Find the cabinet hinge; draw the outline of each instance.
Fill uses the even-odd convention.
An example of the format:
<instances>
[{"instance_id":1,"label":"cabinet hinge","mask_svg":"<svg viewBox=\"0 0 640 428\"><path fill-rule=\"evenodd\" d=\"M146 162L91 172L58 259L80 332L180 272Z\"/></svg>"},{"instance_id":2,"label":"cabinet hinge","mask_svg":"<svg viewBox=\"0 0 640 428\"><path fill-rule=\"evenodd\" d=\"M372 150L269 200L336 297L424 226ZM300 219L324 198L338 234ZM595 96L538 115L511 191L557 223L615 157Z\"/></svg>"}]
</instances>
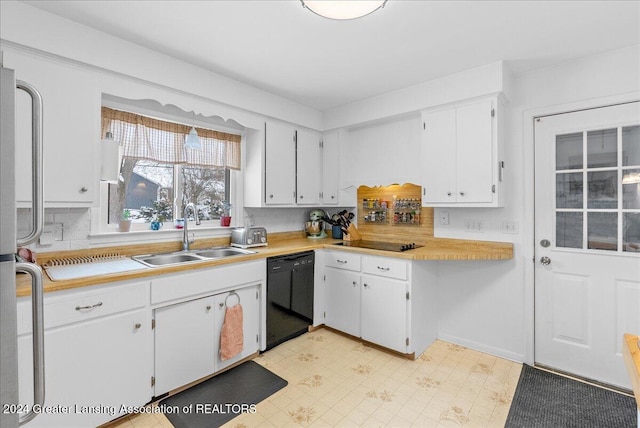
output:
<instances>
[{"instance_id":1,"label":"cabinet hinge","mask_svg":"<svg viewBox=\"0 0 640 428\"><path fill-rule=\"evenodd\" d=\"M427 189L423 188L423 196L426 196L426 190Z\"/></svg>"},{"instance_id":2,"label":"cabinet hinge","mask_svg":"<svg viewBox=\"0 0 640 428\"><path fill-rule=\"evenodd\" d=\"M326 281L326 275L327 274L323 275L323 281L327 282Z\"/></svg>"},{"instance_id":3,"label":"cabinet hinge","mask_svg":"<svg viewBox=\"0 0 640 428\"><path fill-rule=\"evenodd\" d=\"M151 324L152 329L155 329L156 324L156 320L154 319L152 319Z\"/></svg>"},{"instance_id":4,"label":"cabinet hinge","mask_svg":"<svg viewBox=\"0 0 640 428\"><path fill-rule=\"evenodd\" d=\"M259 298L259 293L256 289L256 300L260 299Z\"/></svg>"},{"instance_id":5,"label":"cabinet hinge","mask_svg":"<svg viewBox=\"0 0 640 428\"><path fill-rule=\"evenodd\" d=\"M324 146L323 143L323 142L321 139L319 142L319 146L322 150Z\"/></svg>"},{"instance_id":6,"label":"cabinet hinge","mask_svg":"<svg viewBox=\"0 0 640 428\"><path fill-rule=\"evenodd\" d=\"M155 378L153 375L151 378L151 385L152 387L155 386Z\"/></svg>"},{"instance_id":7,"label":"cabinet hinge","mask_svg":"<svg viewBox=\"0 0 640 428\"><path fill-rule=\"evenodd\" d=\"M491 110L491 117L495 117L495 110L493 107Z\"/></svg>"},{"instance_id":8,"label":"cabinet hinge","mask_svg":"<svg viewBox=\"0 0 640 428\"><path fill-rule=\"evenodd\" d=\"M260 335L256 334L256 343L260 342L259 341L259 336Z\"/></svg>"},{"instance_id":9,"label":"cabinet hinge","mask_svg":"<svg viewBox=\"0 0 640 428\"><path fill-rule=\"evenodd\" d=\"M323 193L321 192L319 192L319 198L322 199L323 197Z\"/></svg>"},{"instance_id":10,"label":"cabinet hinge","mask_svg":"<svg viewBox=\"0 0 640 428\"><path fill-rule=\"evenodd\" d=\"M406 300L410 300L410 292L406 292Z\"/></svg>"},{"instance_id":11,"label":"cabinet hinge","mask_svg":"<svg viewBox=\"0 0 640 428\"><path fill-rule=\"evenodd\" d=\"M294 131L293 138L293 142L296 143L297 143L297 132Z\"/></svg>"},{"instance_id":12,"label":"cabinet hinge","mask_svg":"<svg viewBox=\"0 0 640 428\"><path fill-rule=\"evenodd\" d=\"M326 318L326 311L324 311L323 314L323 318Z\"/></svg>"},{"instance_id":13,"label":"cabinet hinge","mask_svg":"<svg viewBox=\"0 0 640 428\"><path fill-rule=\"evenodd\" d=\"M492 193L496 193L496 185L494 185L496 184L492 185Z\"/></svg>"},{"instance_id":14,"label":"cabinet hinge","mask_svg":"<svg viewBox=\"0 0 640 428\"><path fill-rule=\"evenodd\" d=\"M426 130L426 122L423 122L423 130Z\"/></svg>"},{"instance_id":15,"label":"cabinet hinge","mask_svg":"<svg viewBox=\"0 0 640 428\"><path fill-rule=\"evenodd\" d=\"M410 341L408 337L407 336L405 343L406 341L406 346L409 346Z\"/></svg>"}]
</instances>

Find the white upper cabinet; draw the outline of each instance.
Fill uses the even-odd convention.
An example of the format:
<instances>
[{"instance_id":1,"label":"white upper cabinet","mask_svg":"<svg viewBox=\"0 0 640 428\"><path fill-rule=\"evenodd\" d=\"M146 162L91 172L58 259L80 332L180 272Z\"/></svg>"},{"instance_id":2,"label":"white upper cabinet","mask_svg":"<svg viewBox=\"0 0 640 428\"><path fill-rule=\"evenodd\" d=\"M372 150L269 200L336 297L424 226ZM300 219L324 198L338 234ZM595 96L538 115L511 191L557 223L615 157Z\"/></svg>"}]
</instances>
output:
<instances>
[{"instance_id":1,"label":"white upper cabinet","mask_svg":"<svg viewBox=\"0 0 640 428\"><path fill-rule=\"evenodd\" d=\"M45 206L91 206L98 192L97 153L100 141L100 94L91 74L78 68L33 58L7 55L5 66L15 69L17 79L25 81L34 86L42 95L43 113L43 150L44 194ZM24 92L19 90L17 94L16 141L16 160L18 175L16 186L16 197L20 206L30 206L31 197L31 98Z\"/></svg>"},{"instance_id":2,"label":"white upper cabinet","mask_svg":"<svg viewBox=\"0 0 640 428\"><path fill-rule=\"evenodd\" d=\"M296 203L296 130L293 126L277 122L267 122L265 132L265 203L268 205L290 205Z\"/></svg>"},{"instance_id":3,"label":"white upper cabinet","mask_svg":"<svg viewBox=\"0 0 640 428\"><path fill-rule=\"evenodd\" d=\"M246 207L283 207L336 205L339 201L338 189L339 147L338 132L325 135L282 122L268 121L265 125L264 133L257 131L248 133L244 177L244 201Z\"/></svg>"},{"instance_id":4,"label":"white upper cabinet","mask_svg":"<svg viewBox=\"0 0 640 428\"><path fill-rule=\"evenodd\" d=\"M502 189L502 162L499 127L501 104L498 96L466 103L441 109L422 111L423 135L422 139L423 191L423 206L494 207L503 206Z\"/></svg>"},{"instance_id":5,"label":"white upper cabinet","mask_svg":"<svg viewBox=\"0 0 640 428\"><path fill-rule=\"evenodd\" d=\"M338 132L323 134L322 143L322 168L321 195L322 203L326 205L338 204L339 180L339 136Z\"/></svg>"},{"instance_id":6,"label":"white upper cabinet","mask_svg":"<svg viewBox=\"0 0 640 428\"><path fill-rule=\"evenodd\" d=\"M305 130L297 130L296 162L297 168L296 179L297 188L296 195L297 195L296 202L300 205L319 204L321 199L321 174L322 156L321 139L319 134Z\"/></svg>"}]
</instances>

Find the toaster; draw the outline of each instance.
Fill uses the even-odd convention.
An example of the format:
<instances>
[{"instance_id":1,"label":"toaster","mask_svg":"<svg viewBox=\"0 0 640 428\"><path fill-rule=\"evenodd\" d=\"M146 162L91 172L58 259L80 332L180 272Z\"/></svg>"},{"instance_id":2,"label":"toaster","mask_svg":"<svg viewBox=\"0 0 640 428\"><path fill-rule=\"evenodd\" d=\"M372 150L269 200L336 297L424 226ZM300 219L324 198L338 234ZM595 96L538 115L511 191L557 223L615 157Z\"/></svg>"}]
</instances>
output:
<instances>
[{"instance_id":1,"label":"toaster","mask_svg":"<svg viewBox=\"0 0 640 428\"><path fill-rule=\"evenodd\" d=\"M243 248L262 246L267 246L267 233L265 227L240 227L232 229L231 237L231 246Z\"/></svg>"}]
</instances>

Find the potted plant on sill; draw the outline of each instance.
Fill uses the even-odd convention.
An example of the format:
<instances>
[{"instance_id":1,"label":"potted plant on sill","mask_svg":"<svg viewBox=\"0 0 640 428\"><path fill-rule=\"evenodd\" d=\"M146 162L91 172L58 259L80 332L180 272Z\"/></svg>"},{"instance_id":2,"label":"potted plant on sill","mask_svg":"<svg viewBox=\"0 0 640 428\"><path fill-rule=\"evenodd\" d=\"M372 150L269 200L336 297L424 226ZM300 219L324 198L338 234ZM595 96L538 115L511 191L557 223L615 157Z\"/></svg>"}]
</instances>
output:
<instances>
[{"instance_id":1,"label":"potted plant on sill","mask_svg":"<svg viewBox=\"0 0 640 428\"><path fill-rule=\"evenodd\" d=\"M232 206L228 201L217 202L216 210L220 217L220 222L221 226L230 226L231 220L230 210Z\"/></svg>"},{"instance_id":2,"label":"potted plant on sill","mask_svg":"<svg viewBox=\"0 0 640 428\"><path fill-rule=\"evenodd\" d=\"M131 213L129 209L124 209L123 211L121 220L119 222L119 231L122 232L127 232L130 230L131 224Z\"/></svg>"}]
</instances>

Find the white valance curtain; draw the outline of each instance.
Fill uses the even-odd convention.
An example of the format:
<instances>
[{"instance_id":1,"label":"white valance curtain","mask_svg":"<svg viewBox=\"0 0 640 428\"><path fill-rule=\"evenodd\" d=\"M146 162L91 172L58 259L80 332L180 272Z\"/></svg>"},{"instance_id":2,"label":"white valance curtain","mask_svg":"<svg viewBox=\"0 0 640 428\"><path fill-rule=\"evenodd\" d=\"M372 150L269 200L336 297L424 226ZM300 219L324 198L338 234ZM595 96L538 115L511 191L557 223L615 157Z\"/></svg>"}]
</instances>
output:
<instances>
[{"instance_id":1,"label":"white valance curtain","mask_svg":"<svg viewBox=\"0 0 640 428\"><path fill-rule=\"evenodd\" d=\"M241 166L240 146L241 136L202 128L196 128L202 147L198 149L185 148L185 139L191 128L190 126L156 119L128 112L117 110L102 106L102 136L111 131L114 139L121 145L124 158L144 159L167 164L183 164L204 167L214 167L240 170Z\"/></svg>"}]
</instances>

